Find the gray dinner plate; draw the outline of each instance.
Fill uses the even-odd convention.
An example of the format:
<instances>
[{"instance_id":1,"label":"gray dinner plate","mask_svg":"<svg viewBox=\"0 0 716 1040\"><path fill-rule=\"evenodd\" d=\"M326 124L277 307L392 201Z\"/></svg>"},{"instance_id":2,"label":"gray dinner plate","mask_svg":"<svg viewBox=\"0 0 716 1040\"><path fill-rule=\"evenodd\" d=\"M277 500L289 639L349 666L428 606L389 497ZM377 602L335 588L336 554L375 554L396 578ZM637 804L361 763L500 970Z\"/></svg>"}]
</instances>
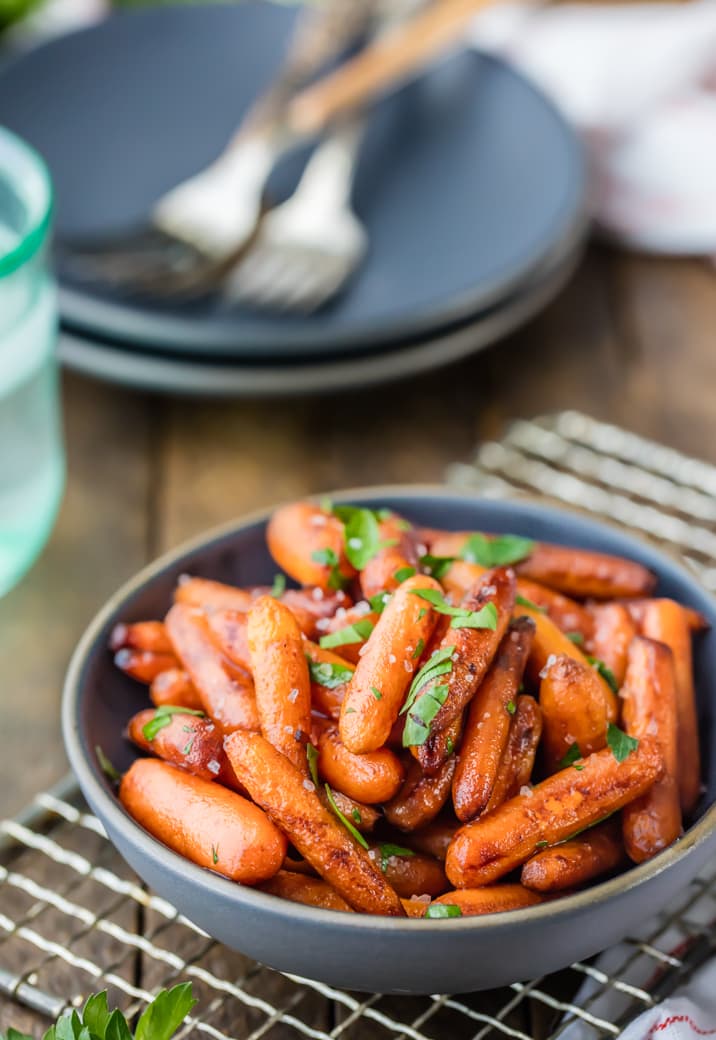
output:
<instances>
[{"instance_id":1,"label":"gray dinner plate","mask_svg":"<svg viewBox=\"0 0 716 1040\"><path fill-rule=\"evenodd\" d=\"M555 243L567 236L584 210L585 176L580 145L555 108L519 75L496 58L466 50L452 55L374 109L357 173L354 203L370 234L370 254L346 292L317 316L263 316L213 300L189 305L153 305L75 280L58 253L62 321L73 332L129 347L261 362L384 350L463 324L520 289ZM123 231L146 221L157 197L216 157L245 110L279 67L296 12L291 7L249 1L239 5L176 6L120 13L89 29L54 40L8 64L0 74L0 121L32 142L48 160L57 189L57 240ZM271 198L284 198L296 183L306 152L282 162L268 185Z\"/></svg>"}]
</instances>

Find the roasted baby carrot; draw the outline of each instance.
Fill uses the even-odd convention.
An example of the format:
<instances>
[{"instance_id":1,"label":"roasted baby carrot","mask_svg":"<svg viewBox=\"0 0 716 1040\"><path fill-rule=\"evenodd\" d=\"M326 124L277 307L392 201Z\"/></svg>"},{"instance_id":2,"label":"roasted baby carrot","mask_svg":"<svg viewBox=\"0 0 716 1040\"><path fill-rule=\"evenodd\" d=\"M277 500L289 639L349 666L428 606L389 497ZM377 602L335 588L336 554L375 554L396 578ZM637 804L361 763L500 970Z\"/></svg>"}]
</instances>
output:
<instances>
[{"instance_id":1,"label":"roasted baby carrot","mask_svg":"<svg viewBox=\"0 0 716 1040\"><path fill-rule=\"evenodd\" d=\"M433 901L433 906L454 906L459 908L461 916L478 916L521 909L542 903L542 897L519 884L500 884L481 887L459 889L446 892Z\"/></svg>"},{"instance_id":2,"label":"roasted baby carrot","mask_svg":"<svg viewBox=\"0 0 716 1040\"><path fill-rule=\"evenodd\" d=\"M340 719L340 734L343 744L351 751L358 754L374 750L384 745L401 708L408 688L418 664L417 648L428 641L437 620L437 615L430 604L414 593L427 590L440 593L439 583L428 576L416 575L402 583L380 616L360 658L344 699Z\"/></svg>"},{"instance_id":3,"label":"roasted baby carrot","mask_svg":"<svg viewBox=\"0 0 716 1040\"><path fill-rule=\"evenodd\" d=\"M130 739L139 747L208 781L216 781L235 790L240 787L223 750L223 737L213 722L207 718L179 712L167 714L161 709L157 710L149 709L138 713L129 722L127 732Z\"/></svg>"},{"instance_id":4,"label":"roasted baby carrot","mask_svg":"<svg viewBox=\"0 0 716 1040\"><path fill-rule=\"evenodd\" d=\"M284 756L259 734L237 731L225 740L225 749L237 776L256 802L281 829L304 858L310 862L321 876L357 911L403 917L404 911L398 897L363 848L357 844L339 820L326 809L320 800L313 784Z\"/></svg>"},{"instance_id":5,"label":"roasted baby carrot","mask_svg":"<svg viewBox=\"0 0 716 1040\"><path fill-rule=\"evenodd\" d=\"M653 737L660 746L665 766L664 775L650 790L625 808L622 815L623 833L626 850L632 860L642 862L673 843L681 834L682 822L678 778L678 732L676 683L672 651L664 645L643 637L637 637L631 642L625 683L621 691L624 728L630 736L640 740L647 736Z\"/></svg>"},{"instance_id":6,"label":"roasted baby carrot","mask_svg":"<svg viewBox=\"0 0 716 1040\"><path fill-rule=\"evenodd\" d=\"M153 679L150 688L150 698L155 707L160 707L164 705L180 706L194 710L203 709L201 700L187 673L183 669L176 667L160 673Z\"/></svg>"},{"instance_id":7,"label":"roasted baby carrot","mask_svg":"<svg viewBox=\"0 0 716 1040\"><path fill-rule=\"evenodd\" d=\"M131 623L119 623L114 626L110 635L109 646L111 650L117 651L124 647L139 650L161 653L173 654L173 648L164 625L161 621L150 620Z\"/></svg>"},{"instance_id":8,"label":"roasted baby carrot","mask_svg":"<svg viewBox=\"0 0 716 1040\"><path fill-rule=\"evenodd\" d=\"M339 738L338 728L334 725L322 726L318 741L318 770L321 777L335 788L354 800L368 804L378 804L388 801L399 792L405 776L405 770L399 759L392 751L385 747L359 755L353 754L344 747Z\"/></svg>"},{"instance_id":9,"label":"roasted baby carrot","mask_svg":"<svg viewBox=\"0 0 716 1040\"><path fill-rule=\"evenodd\" d=\"M336 720L340 717L340 711L347 687L354 671L354 666L333 651L324 649L308 640L304 640L303 648L308 661L311 684L311 699L313 708L326 716Z\"/></svg>"},{"instance_id":10,"label":"roasted baby carrot","mask_svg":"<svg viewBox=\"0 0 716 1040\"><path fill-rule=\"evenodd\" d=\"M588 830L574 838L539 852L524 864L521 874L521 883L531 890L547 893L569 890L576 888L597 877L612 871L626 860L619 818L614 818Z\"/></svg>"},{"instance_id":11,"label":"roasted baby carrot","mask_svg":"<svg viewBox=\"0 0 716 1040\"><path fill-rule=\"evenodd\" d=\"M660 599L649 604L644 614L641 629L644 636L663 643L672 650L676 687L678 730L678 771L679 787L682 810L687 815L693 811L700 797L701 777L698 723L693 675L691 635L688 621L683 609L678 603L668 599Z\"/></svg>"},{"instance_id":12,"label":"roasted baby carrot","mask_svg":"<svg viewBox=\"0 0 716 1040\"><path fill-rule=\"evenodd\" d=\"M204 710L225 734L237 729L259 729L259 721L252 680L247 676L242 679L238 673L228 674L223 656L212 640L202 611L182 603L175 603L167 615L165 623L177 655L198 693Z\"/></svg>"},{"instance_id":13,"label":"roasted baby carrot","mask_svg":"<svg viewBox=\"0 0 716 1040\"><path fill-rule=\"evenodd\" d=\"M249 590L212 580L188 575L184 575L179 578L174 594L174 602L205 609L225 609L245 612L249 610L254 597Z\"/></svg>"},{"instance_id":14,"label":"roasted baby carrot","mask_svg":"<svg viewBox=\"0 0 716 1040\"><path fill-rule=\"evenodd\" d=\"M335 515L310 502L296 502L278 509L273 514L267 528L267 543L273 559L288 575L303 585L317 586L326 590L335 590L356 573L345 554L344 525Z\"/></svg>"},{"instance_id":15,"label":"roasted baby carrot","mask_svg":"<svg viewBox=\"0 0 716 1040\"><path fill-rule=\"evenodd\" d=\"M456 763L456 756L451 756L440 768L436 774L429 776L424 775L418 763L414 761L409 765L405 783L395 798L384 806L385 819L392 825L405 832L409 832L427 825L439 814L447 801L449 796Z\"/></svg>"},{"instance_id":16,"label":"roasted baby carrot","mask_svg":"<svg viewBox=\"0 0 716 1040\"><path fill-rule=\"evenodd\" d=\"M512 718L506 750L500 762L487 806L486 811L491 811L508 799L514 797L530 781L542 731L542 719L540 707L532 696L522 694L516 698L516 710Z\"/></svg>"},{"instance_id":17,"label":"roasted baby carrot","mask_svg":"<svg viewBox=\"0 0 716 1040\"><path fill-rule=\"evenodd\" d=\"M664 766L660 748L652 738L640 740L637 748L619 761L609 747L582 760L580 771L570 766L465 826L456 835L448 850L445 870L451 883L457 887L473 887L491 883L507 874L530 858L542 843L555 844L594 824L645 793L663 774Z\"/></svg>"},{"instance_id":18,"label":"roasted baby carrot","mask_svg":"<svg viewBox=\"0 0 716 1040\"><path fill-rule=\"evenodd\" d=\"M563 654L549 659L543 671L539 694L539 702L542 713L544 762L548 772L554 772L576 759L589 755L605 746L609 720L606 702L598 675L592 667Z\"/></svg>"},{"instance_id":19,"label":"roasted baby carrot","mask_svg":"<svg viewBox=\"0 0 716 1040\"><path fill-rule=\"evenodd\" d=\"M308 775L306 744L310 738L311 722L311 690L309 672L304 649L304 641L299 626L289 608L269 595L257 599L248 616L248 639L260 727L264 737L293 763L298 770Z\"/></svg>"},{"instance_id":20,"label":"roasted baby carrot","mask_svg":"<svg viewBox=\"0 0 716 1040\"><path fill-rule=\"evenodd\" d=\"M206 623L214 643L228 659L232 664L249 672L251 671L251 660L248 642L248 612L218 608L206 611Z\"/></svg>"},{"instance_id":21,"label":"roasted baby carrot","mask_svg":"<svg viewBox=\"0 0 716 1040\"><path fill-rule=\"evenodd\" d=\"M352 907L323 879L281 869L273 878L259 886L262 891L295 902L324 909L346 912L354 912Z\"/></svg>"},{"instance_id":22,"label":"roasted baby carrot","mask_svg":"<svg viewBox=\"0 0 716 1040\"><path fill-rule=\"evenodd\" d=\"M489 800L501 762L506 751L511 721L516 711L516 703L523 672L536 627L531 619L522 617L512 622L483 681L478 688L469 708L452 788L453 802L456 815L464 822L474 817L484 810Z\"/></svg>"},{"instance_id":23,"label":"roasted baby carrot","mask_svg":"<svg viewBox=\"0 0 716 1040\"><path fill-rule=\"evenodd\" d=\"M156 652L147 650L141 650L124 647L117 651L114 656L114 664L127 675L139 682L150 685L158 675L165 671L176 668L178 663L177 658L173 653Z\"/></svg>"},{"instance_id":24,"label":"roasted baby carrot","mask_svg":"<svg viewBox=\"0 0 716 1040\"><path fill-rule=\"evenodd\" d=\"M642 627L645 612L658 600L641 598L624 600L623 603L641 634L643 634ZM690 630L694 633L708 629L710 624L704 615L696 609L683 604L680 604Z\"/></svg>"},{"instance_id":25,"label":"roasted baby carrot","mask_svg":"<svg viewBox=\"0 0 716 1040\"><path fill-rule=\"evenodd\" d=\"M286 853L286 839L258 806L234 792L155 759L136 760L120 782L119 798L131 816L156 838L187 859L236 881L251 885L267 880L279 870Z\"/></svg>"},{"instance_id":26,"label":"roasted baby carrot","mask_svg":"<svg viewBox=\"0 0 716 1040\"><path fill-rule=\"evenodd\" d=\"M319 642L324 648L333 650L350 663L356 664L360 658L362 649L377 623L379 614L371 610L367 601L361 600L352 607L340 608L333 617L322 622L320 626L321 633ZM389 601L390 593L385 593L385 602Z\"/></svg>"},{"instance_id":27,"label":"roasted baby carrot","mask_svg":"<svg viewBox=\"0 0 716 1040\"><path fill-rule=\"evenodd\" d=\"M460 825L456 820L439 818L424 827L412 832L410 838L411 846L418 850L444 862L448 846Z\"/></svg>"},{"instance_id":28,"label":"roasted baby carrot","mask_svg":"<svg viewBox=\"0 0 716 1040\"><path fill-rule=\"evenodd\" d=\"M391 843L387 843L371 849L369 854L393 888L402 899L409 899L414 896L428 895L432 897L439 896L449 886L441 863L434 858Z\"/></svg>"},{"instance_id":29,"label":"roasted baby carrot","mask_svg":"<svg viewBox=\"0 0 716 1040\"><path fill-rule=\"evenodd\" d=\"M418 561L414 539L410 530L402 519L393 515L381 521L378 526L380 541L383 545L366 564L360 573L360 584L362 593L366 600L380 593L393 591L408 577L416 572Z\"/></svg>"},{"instance_id":30,"label":"roasted baby carrot","mask_svg":"<svg viewBox=\"0 0 716 1040\"><path fill-rule=\"evenodd\" d=\"M584 644L588 652L604 663L614 675L617 686L621 686L626 672L628 649L632 639L636 634L636 627L626 607L620 603L594 604L590 611L593 618L593 628L591 634Z\"/></svg>"}]
</instances>

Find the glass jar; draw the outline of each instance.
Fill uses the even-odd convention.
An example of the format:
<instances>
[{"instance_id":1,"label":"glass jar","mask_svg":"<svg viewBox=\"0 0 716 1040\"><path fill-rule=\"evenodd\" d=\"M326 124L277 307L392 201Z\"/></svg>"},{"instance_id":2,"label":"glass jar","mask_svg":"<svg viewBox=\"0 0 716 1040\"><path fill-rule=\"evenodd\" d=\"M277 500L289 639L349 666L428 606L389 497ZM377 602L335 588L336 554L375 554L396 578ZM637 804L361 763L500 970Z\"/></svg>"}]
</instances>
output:
<instances>
[{"instance_id":1,"label":"glass jar","mask_svg":"<svg viewBox=\"0 0 716 1040\"><path fill-rule=\"evenodd\" d=\"M48 538L58 510L64 482L64 460L60 414L58 378L55 350L57 339L57 304L55 287L48 268L48 246L52 209L52 188L47 168L39 156L16 136L0 126L0 596L9 590L31 566Z\"/></svg>"}]
</instances>

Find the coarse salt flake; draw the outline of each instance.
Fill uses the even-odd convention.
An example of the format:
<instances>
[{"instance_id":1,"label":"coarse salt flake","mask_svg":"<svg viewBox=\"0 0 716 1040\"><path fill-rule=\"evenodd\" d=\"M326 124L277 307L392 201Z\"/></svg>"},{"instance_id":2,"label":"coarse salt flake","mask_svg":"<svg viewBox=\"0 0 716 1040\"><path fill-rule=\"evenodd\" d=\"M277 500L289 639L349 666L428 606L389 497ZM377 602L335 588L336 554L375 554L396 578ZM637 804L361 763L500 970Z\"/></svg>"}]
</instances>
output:
<instances>
[{"instance_id":1,"label":"coarse salt flake","mask_svg":"<svg viewBox=\"0 0 716 1040\"><path fill-rule=\"evenodd\" d=\"M363 541L360 537L353 537L349 538L347 543L349 548L356 550L363 548Z\"/></svg>"},{"instance_id":2,"label":"coarse salt flake","mask_svg":"<svg viewBox=\"0 0 716 1040\"><path fill-rule=\"evenodd\" d=\"M553 664L557 661L557 656L554 654L550 654L548 657L544 667L539 674L540 678L545 678Z\"/></svg>"},{"instance_id":3,"label":"coarse salt flake","mask_svg":"<svg viewBox=\"0 0 716 1040\"><path fill-rule=\"evenodd\" d=\"M331 618L319 618L315 624L316 629L321 632L326 632L330 628L331 622Z\"/></svg>"},{"instance_id":4,"label":"coarse salt flake","mask_svg":"<svg viewBox=\"0 0 716 1040\"><path fill-rule=\"evenodd\" d=\"M316 527L324 526L327 522L327 516L322 513L316 513L311 517L310 522L313 526L318 526Z\"/></svg>"},{"instance_id":5,"label":"coarse salt flake","mask_svg":"<svg viewBox=\"0 0 716 1040\"><path fill-rule=\"evenodd\" d=\"M416 546L416 551L419 556L423 556L427 554L428 548L426 545L422 543Z\"/></svg>"},{"instance_id":6,"label":"coarse salt flake","mask_svg":"<svg viewBox=\"0 0 716 1040\"><path fill-rule=\"evenodd\" d=\"M353 609L354 613L358 616L363 616L369 614L371 610L370 604L366 600L362 600L355 604Z\"/></svg>"},{"instance_id":7,"label":"coarse salt flake","mask_svg":"<svg viewBox=\"0 0 716 1040\"><path fill-rule=\"evenodd\" d=\"M299 695L299 691L298 688L292 688L287 698L290 703L295 703Z\"/></svg>"},{"instance_id":8,"label":"coarse salt flake","mask_svg":"<svg viewBox=\"0 0 716 1040\"><path fill-rule=\"evenodd\" d=\"M311 595L314 600L319 601L323 600L324 596L324 590L318 586L313 588Z\"/></svg>"},{"instance_id":9,"label":"coarse salt flake","mask_svg":"<svg viewBox=\"0 0 716 1040\"><path fill-rule=\"evenodd\" d=\"M533 790L531 786L527 785L520 786L519 794L523 796L532 797L533 795Z\"/></svg>"},{"instance_id":10,"label":"coarse salt flake","mask_svg":"<svg viewBox=\"0 0 716 1040\"><path fill-rule=\"evenodd\" d=\"M397 660L396 655L391 653L388 659L391 664L394 664Z\"/></svg>"},{"instance_id":11,"label":"coarse salt flake","mask_svg":"<svg viewBox=\"0 0 716 1040\"><path fill-rule=\"evenodd\" d=\"M368 644L366 641L360 648L358 652L359 656L362 657L367 650L368 648Z\"/></svg>"},{"instance_id":12,"label":"coarse salt flake","mask_svg":"<svg viewBox=\"0 0 716 1040\"><path fill-rule=\"evenodd\" d=\"M315 785L309 779L304 779L302 783L305 790L310 791L315 791Z\"/></svg>"},{"instance_id":13,"label":"coarse salt flake","mask_svg":"<svg viewBox=\"0 0 716 1040\"><path fill-rule=\"evenodd\" d=\"M404 659L404 668L406 672L412 672L412 665L410 661L406 659L405 661Z\"/></svg>"},{"instance_id":14,"label":"coarse salt flake","mask_svg":"<svg viewBox=\"0 0 716 1040\"><path fill-rule=\"evenodd\" d=\"M217 775L220 771L221 767L219 762L215 759L211 759L207 764L207 768L212 774Z\"/></svg>"},{"instance_id":15,"label":"coarse salt flake","mask_svg":"<svg viewBox=\"0 0 716 1040\"><path fill-rule=\"evenodd\" d=\"M481 591L483 595L494 595L498 592L495 585L488 585L483 587Z\"/></svg>"}]
</instances>

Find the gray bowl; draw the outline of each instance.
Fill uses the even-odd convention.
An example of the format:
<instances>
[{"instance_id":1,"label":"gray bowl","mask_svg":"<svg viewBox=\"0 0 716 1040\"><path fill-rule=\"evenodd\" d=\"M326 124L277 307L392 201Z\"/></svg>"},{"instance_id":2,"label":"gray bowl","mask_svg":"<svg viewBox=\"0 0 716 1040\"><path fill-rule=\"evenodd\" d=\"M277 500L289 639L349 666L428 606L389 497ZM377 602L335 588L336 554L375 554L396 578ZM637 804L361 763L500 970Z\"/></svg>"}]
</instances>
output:
<instances>
[{"instance_id":1,"label":"gray bowl","mask_svg":"<svg viewBox=\"0 0 716 1040\"><path fill-rule=\"evenodd\" d=\"M188 862L155 840L126 814L97 763L94 748L99 744L118 768L126 769L137 754L121 736L128 718L146 705L146 691L116 670L107 649L107 636L116 621L162 616L168 607L177 577L185 571L240 584L269 582L276 571L264 543L266 512L205 535L161 558L124 586L101 611L82 638L69 667L63 698L63 732L69 758L86 798L124 858L149 885L213 937L267 965L339 987L365 991L420 994L476 991L542 975L592 955L618 940L665 906L695 876L716 849L716 716L711 677L716 671L716 633L713 629L697 637L694 654L705 774L703 799L684 838L652 860L579 893L537 907L480 918L432 920L396 919L338 913L299 905L233 883ZM659 551L611 527L570 513L521 502L494 502L439 488L369 488L335 495L334 499L394 508L419 524L447 528L503 531L625 555L645 564L659 576L659 594L672 596L704 613L716 626L716 605L686 570Z\"/></svg>"}]
</instances>

